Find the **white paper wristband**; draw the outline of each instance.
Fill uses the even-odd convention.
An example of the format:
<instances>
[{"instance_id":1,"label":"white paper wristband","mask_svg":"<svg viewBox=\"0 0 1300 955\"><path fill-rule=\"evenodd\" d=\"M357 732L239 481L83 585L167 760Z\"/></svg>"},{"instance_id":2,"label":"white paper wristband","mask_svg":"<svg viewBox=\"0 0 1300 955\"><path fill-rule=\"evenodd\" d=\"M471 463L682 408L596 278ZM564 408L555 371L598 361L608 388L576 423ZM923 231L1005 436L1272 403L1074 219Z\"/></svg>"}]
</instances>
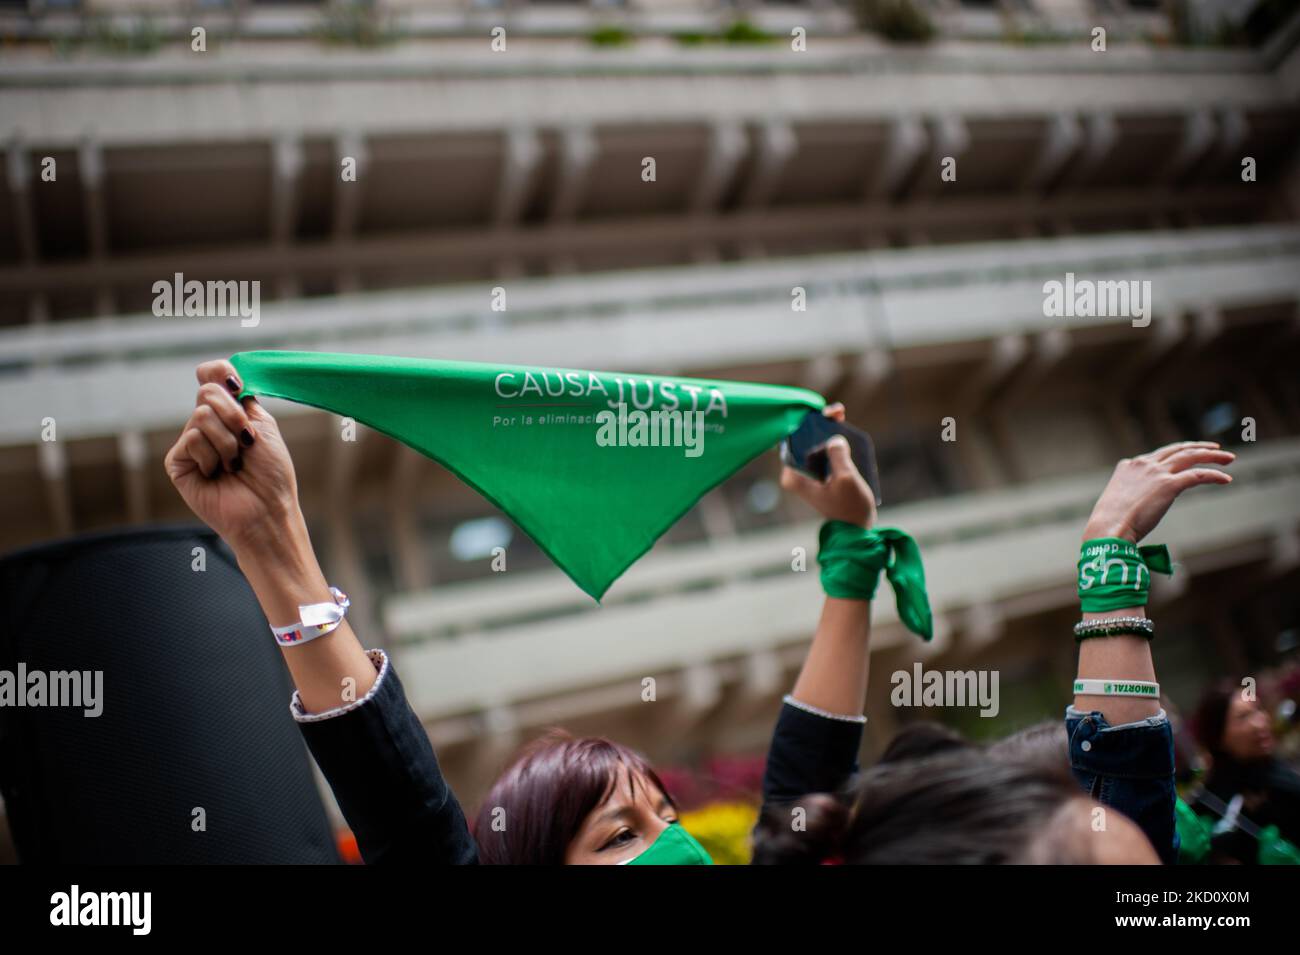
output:
<instances>
[{"instance_id":1,"label":"white paper wristband","mask_svg":"<svg viewBox=\"0 0 1300 955\"><path fill-rule=\"evenodd\" d=\"M330 591L333 601L299 606L300 622L286 626L270 628L277 642L282 646L297 646L332 632L341 624L350 605L349 597L337 588L331 586Z\"/></svg>"}]
</instances>

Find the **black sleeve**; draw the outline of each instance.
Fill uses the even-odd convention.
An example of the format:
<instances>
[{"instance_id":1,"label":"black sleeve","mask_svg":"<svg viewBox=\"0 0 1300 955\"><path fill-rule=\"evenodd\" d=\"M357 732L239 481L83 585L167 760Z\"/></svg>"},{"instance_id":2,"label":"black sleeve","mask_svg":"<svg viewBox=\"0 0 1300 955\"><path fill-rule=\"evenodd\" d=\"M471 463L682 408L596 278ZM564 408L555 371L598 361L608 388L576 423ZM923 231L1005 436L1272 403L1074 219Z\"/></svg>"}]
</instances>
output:
<instances>
[{"instance_id":1,"label":"black sleeve","mask_svg":"<svg viewBox=\"0 0 1300 955\"><path fill-rule=\"evenodd\" d=\"M1273 759L1267 776L1268 798L1268 822L1277 825L1283 838L1295 845L1300 846L1300 776L1280 761Z\"/></svg>"},{"instance_id":2,"label":"black sleeve","mask_svg":"<svg viewBox=\"0 0 1300 955\"><path fill-rule=\"evenodd\" d=\"M367 864L415 863L430 864L477 864L477 849L460 806L444 778L426 732L408 702L390 659L373 695L356 708L332 717L298 723L304 738L328 782L355 837L362 857Z\"/></svg>"},{"instance_id":3,"label":"black sleeve","mask_svg":"<svg viewBox=\"0 0 1300 955\"><path fill-rule=\"evenodd\" d=\"M857 758L863 734L863 723L818 715L787 702L782 705L774 731L763 778L763 805L787 803L810 793L832 793L838 791L858 769Z\"/></svg>"}]
</instances>

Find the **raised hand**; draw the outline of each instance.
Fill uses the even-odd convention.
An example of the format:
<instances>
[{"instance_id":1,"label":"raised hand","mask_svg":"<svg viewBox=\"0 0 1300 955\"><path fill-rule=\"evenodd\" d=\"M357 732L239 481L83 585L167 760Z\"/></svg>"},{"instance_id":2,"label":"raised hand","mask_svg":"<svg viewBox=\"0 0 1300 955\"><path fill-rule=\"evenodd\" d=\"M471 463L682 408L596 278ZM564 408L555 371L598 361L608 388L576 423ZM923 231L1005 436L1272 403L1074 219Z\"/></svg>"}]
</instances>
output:
<instances>
[{"instance_id":1,"label":"raised hand","mask_svg":"<svg viewBox=\"0 0 1300 955\"><path fill-rule=\"evenodd\" d=\"M870 528L876 518L876 504L871 490L853 463L848 442L838 434L826 444L830 472L826 482L819 482L789 467L783 467L780 482L782 488L801 497L828 520L838 520ZM844 405L838 403L825 407L823 414L837 421L843 421L845 416Z\"/></svg>"},{"instance_id":2,"label":"raised hand","mask_svg":"<svg viewBox=\"0 0 1300 955\"><path fill-rule=\"evenodd\" d=\"M293 465L275 420L255 398L235 399L240 386L234 366L220 359L199 365L195 373L199 383L195 409L165 459L166 472L191 511L237 549L255 547L264 538L280 533L286 523L295 520L298 513L297 485Z\"/></svg>"},{"instance_id":3,"label":"raised hand","mask_svg":"<svg viewBox=\"0 0 1300 955\"><path fill-rule=\"evenodd\" d=\"M1187 441L1168 445L1141 456L1120 461L1093 509L1084 533L1084 540L1111 537L1138 542L1154 529L1180 493L1191 487L1202 484L1230 484L1233 478L1211 465L1229 465L1236 457L1213 442Z\"/></svg>"}]
</instances>

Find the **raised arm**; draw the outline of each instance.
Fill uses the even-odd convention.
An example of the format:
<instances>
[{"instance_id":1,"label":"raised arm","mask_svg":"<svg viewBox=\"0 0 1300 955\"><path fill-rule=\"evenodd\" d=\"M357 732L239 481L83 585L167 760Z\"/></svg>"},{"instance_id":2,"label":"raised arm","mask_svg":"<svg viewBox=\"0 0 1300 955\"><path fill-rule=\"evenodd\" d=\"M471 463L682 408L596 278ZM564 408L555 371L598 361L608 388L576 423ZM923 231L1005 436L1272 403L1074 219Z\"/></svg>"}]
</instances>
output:
<instances>
[{"instance_id":1,"label":"raised arm","mask_svg":"<svg viewBox=\"0 0 1300 955\"><path fill-rule=\"evenodd\" d=\"M1167 446L1145 455L1120 461L1095 506L1084 531L1084 540L1118 539L1136 545L1152 532L1180 493L1199 484L1229 484L1231 476L1209 465L1228 465L1236 456L1211 442L1184 442ZM1123 679L1155 683L1156 679L1149 641L1141 636L1127 635L1083 640L1079 646L1078 679ZM1101 712L1110 723L1127 723L1157 715L1160 710L1158 699L1076 694L1075 707ZM1146 616L1144 604L1114 610L1083 612L1083 620Z\"/></svg>"},{"instance_id":2,"label":"raised arm","mask_svg":"<svg viewBox=\"0 0 1300 955\"><path fill-rule=\"evenodd\" d=\"M868 678L870 619L870 601L827 597L809 650L791 695L804 704L835 714L859 714L864 704ZM854 465L846 439L835 437L826 445L831 474L826 482L819 482L788 467L783 469L781 483L783 488L800 496L825 518L867 528L875 524L876 508L871 491ZM828 406L825 413L836 420L843 420L845 413L842 403Z\"/></svg>"},{"instance_id":3,"label":"raised arm","mask_svg":"<svg viewBox=\"0 0 1300 955\"><path fill-rule=\"evenodd\" d=\"M765 803L784 802L812 792L836 790L854 771L865 718L861 715L865 700L869 666L870 600L827 597L824 601L813 640L791 694L786 698L773 735L763 783ZM836 437L827 446L831 474L823 483L785 467L780 480L783 488L800 496L826 518L865 528L873 526L876 510L871 491L853 464L846 440ZM843 405L827 406L825 413L839 421L844 419Z\"/></svg>"},{"instance_id":4,"label":"raised arm","mask_svg":"<svg viewBox=\"0 0 1300 955\"><path fill-rule=\"evenodd\" d=\"M462 811L442 776L428 740L382 650L366 652L345 618L331 633L280 649L298 692L293 715L335 794L367 862L413 859L426 862L473 862L477 856ZM293 463L274 419L255 398L235 399L241 385L230 362L214 361L199 365L197 405L164 462L169 477L189 507L230 545L272 628L299 623L301 606L334 602L329 586L314 553L300 506ZM274 639L269 632L239 636L243 639Z\"/></svg>"},{"instance_id":5,"label":"raised arm","mask_svg":"<svg viewBox=\"0 0 1300 955\"><path fill-rule=\"evenodd\" d=\"M1072 772L1094 798L1124 813L1142 829L1164 862L1173 863L1177 857L1174 812L1175 800L1172 731L1152 685L1158 683L1148 637L1125 632L1117 635L1087 637L1079 643L1077 679L1095 692L1077 692L1066 716ZM1199 484L1230 484L1231 476L1211 466L1231 464L1235 456L1211 442L1182 442L1119 463L1090 516L1082 539L1093 548L1135 548L1157 525L1180 493ZM1121 605L1126 598L1108 594L1106 609L1084 610L1082 622L1146 617L1145 590L1128 606ZM1087 568L1080 573L1081 594L1094 594L1099 575ZM1095 693L1108 686L1118 692L1147 691L1149 696Z\"/></svg>"},{"instance_id":6,"label":"raised arm","mask_svg":"<svg viewBox=\"0 0 1300 955\"><path fill-rule=\"evenodd\" d=\"M332 601L330 589L313 551L299 503L294 466L274 419L256 399L236 400L239 384L233 365L223 360L200 364L196 373L199 383L195 409L164 462L169 477L189 507L230 545L271 626L285 626L299 621L299 606ZM281 648L305 711L316 712L340 706L346 690L362 697L375 681L375 669L345 618L333 633L298 646Z\"/></svg>"}]
</instances>

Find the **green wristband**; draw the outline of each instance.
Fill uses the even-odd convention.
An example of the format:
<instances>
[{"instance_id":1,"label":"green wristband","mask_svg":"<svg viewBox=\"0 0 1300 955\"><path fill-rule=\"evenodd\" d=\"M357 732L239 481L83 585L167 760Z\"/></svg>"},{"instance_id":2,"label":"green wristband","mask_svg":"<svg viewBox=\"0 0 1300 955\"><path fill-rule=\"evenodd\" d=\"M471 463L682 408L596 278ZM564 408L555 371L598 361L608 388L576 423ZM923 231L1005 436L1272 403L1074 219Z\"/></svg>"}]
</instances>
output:
<instances>
[{"instance_id":1,"label":"green wristband","mask_svg":"<svg viewBox=\"0 0 1300 955\"><path fill-rule=\"evenodd\" d=\"M1103 612L1146 605L1150 586L1150 572L1157 572L1168 575L1172 573L1172 563L1166 545L1140 546L1122 538L1100 538L1084 541L1079 557L1077 590L1083 612Z\"/></svg>"},{"instance_id":2,"label":"green wristband","mask_svg":"<svg viewBox=\"0 0 1300 955\"><path fill-rule=\"evenodd\" d=\"M820 578L825 593L831 597L871 601L874 597L882 569L894 590L899 618L907 628L928 641L933 637L933 622L925 585L924 570L918 545L912 537L899 529L884 527L869 530L849 523L831 520L821 527L818 561L821 568Z\"/></svg>"}]
</instances>

